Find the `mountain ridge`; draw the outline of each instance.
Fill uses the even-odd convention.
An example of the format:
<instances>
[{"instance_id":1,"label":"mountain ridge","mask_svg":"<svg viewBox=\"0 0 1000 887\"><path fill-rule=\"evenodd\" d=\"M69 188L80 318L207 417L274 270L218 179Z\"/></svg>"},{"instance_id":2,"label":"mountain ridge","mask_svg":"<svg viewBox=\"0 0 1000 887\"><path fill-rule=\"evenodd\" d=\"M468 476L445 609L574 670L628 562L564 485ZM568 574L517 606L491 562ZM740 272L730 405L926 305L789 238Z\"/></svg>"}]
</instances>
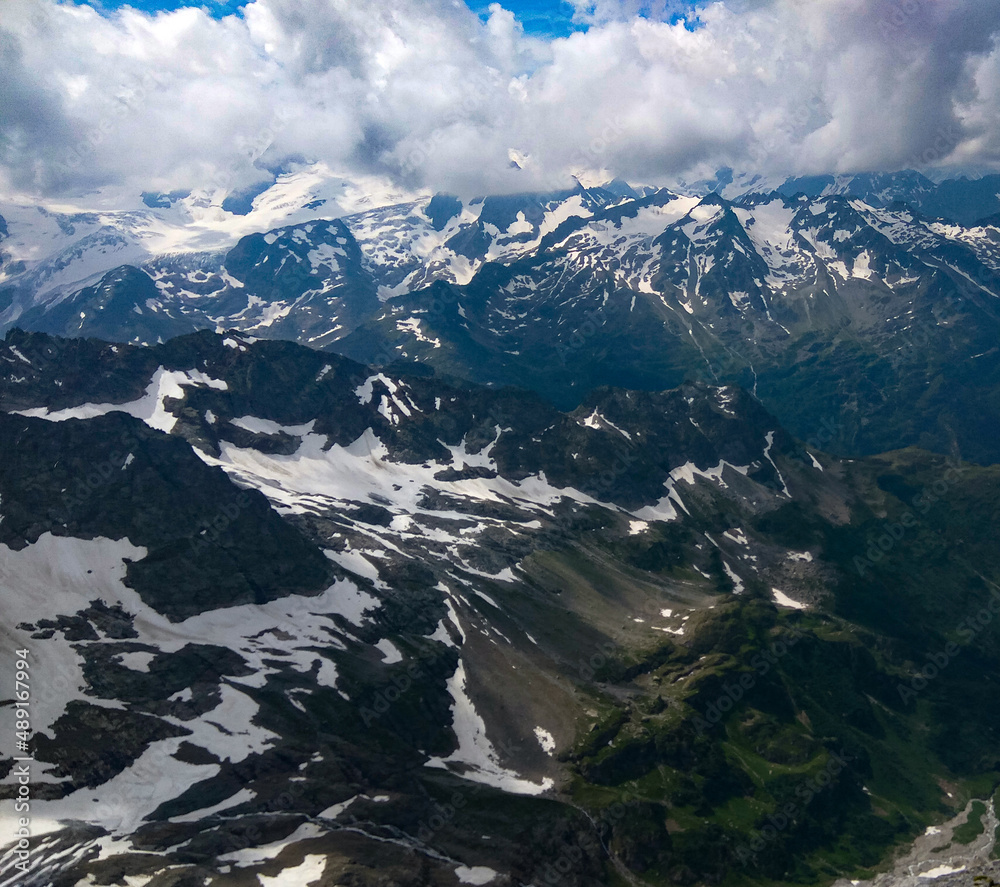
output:
<instances>
[{"instance_id":1,"label":"mountain ridge","mask_svg":"<svg viewBox=\"0 0 1000 887\"><path fill-rule=\"evenodd\" d=\"M879 208L842 194L815 197L745 194L732 202L713 192L699 199L661 190L630 196L621 189L577 189L570 191L450 203L446 219L419 202L376 209L341 220L308 222L244 236L227 254L196 254L162 259L143 270L123 265L81 291L32 305L29 284L6 286L6 323L66 335L95 335L118 341L156 342L195 329L237 328L253 335L293 339L382 365L417 360L448 375L533 388L567 409L580 402L590 387L607 382L629 388L656 390L680 384L686 377L749 386L799 437L810 438L821 421L808 394L817 386L839 410L833 424L843 429L830 448L848 454L874 453L898 445L916 445L985 462L995 461L1000 408L992 392L1000 370L995 348L1000 234L995 227L964 228L932 220L897 202Z\"/></svg>"}]
</instances>

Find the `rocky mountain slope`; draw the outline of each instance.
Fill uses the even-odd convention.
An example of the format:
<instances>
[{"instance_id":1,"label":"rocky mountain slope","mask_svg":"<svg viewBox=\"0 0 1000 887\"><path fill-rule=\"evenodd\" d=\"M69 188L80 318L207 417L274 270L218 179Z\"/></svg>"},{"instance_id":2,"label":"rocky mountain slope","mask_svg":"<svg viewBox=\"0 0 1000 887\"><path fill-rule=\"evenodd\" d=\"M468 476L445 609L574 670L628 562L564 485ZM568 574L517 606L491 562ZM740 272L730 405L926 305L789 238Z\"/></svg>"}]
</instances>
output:
<instances>
[{"instance_id":1,"label":"rocky mountain slope","mask_svg":"<svg viewBox=\"0 0 1000 887\"><path fill-rule=\"evenodd\" d=\"M738 382L751 390L804 440L833 430L826 444L841 452L866 453L912 443L985 461L996 461L997 383L998 280L993 245L1000 232L990 227L967 229L921 218L908 208L877 209L850 198L747 197L735 205L713 194L701 200L658 195L566 222L530 254L514 262L489 264L464 286L443 283L387 301L375 317L336 346L359 359L415 358L455 374L529 386L569 408L599 383L654 389L695 377L711 383Z\"/></svg>"},{"instance_id":2,"label":"rocky mountain slope","mask_svg":"<svg viewBox=\"0 0 1000 887\"><path fill-rule=\"evenodd\" d=\"M1000 779L997 712L987 697L1000 672L996 613L1000 564L992 536L1000 473L911 449L847 462L794 439L747 390L695 382L657 393L600 387L569 413L524 390L484 388L441 378L423 366L374 368L294 343L203 331L146 347L11 331L0 349L0 571L4 658L27 648L31 679L30 873L18 870L18 846L5 842L0 872L25 884L400 884L806 883L868 875L894 846L992 793ZM20 764L7 757L0 793L5 833L14 833ZM16 748L9 718L2 752Z\"/></svg>"},{"instance_id":3,"label":"rocky mountain slope","mask_svg":"<svg viewBox=\"0 0 1000 887\"><path fill-rule=\"evenodd\" d=\"M197 217L179 216L180 198L139 211L66 215L16 206L0 244L0 326L148 344L198 329L236 329L260 337L288 339L378 365L417 361L457 377L530 388L571 410L598 384L656 391L694 380L747 387L796 435L843 454L870 454L909 444L984 463L1000 461L998 428L1000 232L995 216L969 218L990 208L990 180L936 185L915 173L891 175L788 180L777 191L693 196L612 182L602 187L461 201L441 194L370 207L334 203L318 183L283 182L284 203L268 192L227 228L201 208ZM288 223L236 236L241 230L280 219ZM945 198L964 187L977 198Z\"/></svg>"}]
</instances>

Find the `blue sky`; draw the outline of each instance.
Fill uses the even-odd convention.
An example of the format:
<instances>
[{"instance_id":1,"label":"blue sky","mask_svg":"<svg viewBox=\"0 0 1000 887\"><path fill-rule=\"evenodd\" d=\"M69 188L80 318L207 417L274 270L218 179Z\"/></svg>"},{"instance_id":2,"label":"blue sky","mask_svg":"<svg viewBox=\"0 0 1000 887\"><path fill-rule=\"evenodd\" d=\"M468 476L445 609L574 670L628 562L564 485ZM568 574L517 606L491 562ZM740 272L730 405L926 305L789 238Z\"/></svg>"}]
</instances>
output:
<instances>
[{"instance_id":1,"label":"blue sky","mask_svg":"<svg viewBox=\"0 0 1000 887\"><path fill-rule=\"evenodd\" d=\"M129 6L147 12L156 12L175 9L185 6L200 6L211 12L213 16L220 17L235 12L240 6L244 5L245 0L225 0L206 2L188 2L188 0L87 0L87 4L101 10L112 10L125 6Z\"/></svg>"},{"instance_id":2,"label":"blue sky","mask_svg":"<svg viewBox=\"0 0 1000 887\"><path fill-rule=\"evenodd\" d=\"M563 0L507 0L501 4L515 13L527 32L540 36L563 36L579 28L572 20L573 6ZM185 6L202 6L214 16L219 17L236 12L247 0L211 0L207 2L196 0L82 0L99 9L113 10L126 5L148 12L170 10ZM486 15L491 0L471 0L469 7L478 14Z\"/></svg>"},{"instance_id":3,"label":"blue sky","mask_svg":"<svg viewBox=\"0 0 1000 887\"><path fill-rule=\"evenodd\" d=\"M572 4L560 0L502 0L501 5L513 12L528 33L541 37L561 37L580 29L580 25L572 21L574 10ZM486 15L490 3L473 0L467 5L480 16Z\"/></svg>"},{"instance_id":4,"label":"blue sky","mask_svg":"<svg viewBox=\"0 0 1000 887\"><path fill-rule=\"evenodd\" d=\"M514 13L528 34L543 38L563 37L586 26L573 20L574 8L567 0L500 0L502 6ZM126 5L148 12L155 12L174 9L184 6L200 6L217 18L237 12L247 0L176 0L76 0L104 10L113 10ZM469 8L485 19L491 0L467 0ZM695 0L682 0L676 5L695 6Z\"/></svg>"}]
</instances>

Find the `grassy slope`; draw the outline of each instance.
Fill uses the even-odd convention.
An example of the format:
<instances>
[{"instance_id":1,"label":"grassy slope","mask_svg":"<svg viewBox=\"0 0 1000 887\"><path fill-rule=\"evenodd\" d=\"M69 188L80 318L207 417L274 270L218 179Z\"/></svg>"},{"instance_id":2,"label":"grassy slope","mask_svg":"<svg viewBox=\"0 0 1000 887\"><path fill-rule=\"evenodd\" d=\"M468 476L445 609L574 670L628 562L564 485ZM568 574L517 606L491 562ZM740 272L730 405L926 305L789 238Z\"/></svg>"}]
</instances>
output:
<instances>
[{"instance_id":1,"label":"grassy slope","mask_svg":"<svg viewBox=\"0 0 1000 887\"><path fill-rule=\"evenodd\" d=\"M751 527L788 546L820 545L823 560L836 570L827 613L777 611L760 586L692 616L685 638L652 644L617 631L622 608L611 618L594 601L593 588L605 588L604 602L622 603L621 570L609 570L600 542L588 549L546 554L546 570L560 576L563 601L615 639L615 652L593 678L591 708L568 762L573 772L572 798L608 824L609 847L648 883L749 882L813 883L875 868L891 847L952 812L972 795L987 796L1000 781L1000 761L996 752L1000 721L981 694L1000 674L997 625L969 622L988 604L1000 566L990 530L995 524L1000 470L950 465L920 451L902 451L851 465L845 480L851 492L851 521L837 526L796 505L756 518L745 516ZM676 534L635 551L635 539L613 544L615 560L644 565L665 590L693 589L689 541ZM913 683L913 675L935 659L946 666L929 681ZM896 528L887 551L873 549L891 526ZM701 579L703 596L722 590ZM960 788L949 799L943 785Z\"/></svg>"}]
</instances>

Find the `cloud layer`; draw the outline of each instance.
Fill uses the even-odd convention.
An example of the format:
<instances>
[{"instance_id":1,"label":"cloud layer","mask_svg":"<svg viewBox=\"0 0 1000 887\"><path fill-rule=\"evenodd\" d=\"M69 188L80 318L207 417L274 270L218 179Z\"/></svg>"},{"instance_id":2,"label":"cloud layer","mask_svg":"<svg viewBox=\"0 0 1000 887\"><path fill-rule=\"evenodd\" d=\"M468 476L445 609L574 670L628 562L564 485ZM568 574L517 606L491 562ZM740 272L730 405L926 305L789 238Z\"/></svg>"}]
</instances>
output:
<instances>
[{"instance_id":1,"label":"cloud layer","mask_svg":"<svg viewBox=\"0 0 1000 887\"><path fill-rule=\"evenodd\" d=\"M701 5L696 26L669 22L676 5L599 0L574 4L588 29L550 42L527 36L513 14L494 3L484 21L454 0L385 0L377 4L329 0L253 0L241 15L215 19L196 7L151 16L126 8L106 18L87 6L41 0L5 0L0 35L0 189L48 195L75 195L107 185L139 190L248 187L289 163L322 161L344 175L384 175L403 185L468 194L557 186L578 169L601 169L641 183L697 176L724 165L772 174L854 171L957 164L996 165L1000 158L1000 4L971 0L734 0Z\"/></svg>"}]
</instances>

